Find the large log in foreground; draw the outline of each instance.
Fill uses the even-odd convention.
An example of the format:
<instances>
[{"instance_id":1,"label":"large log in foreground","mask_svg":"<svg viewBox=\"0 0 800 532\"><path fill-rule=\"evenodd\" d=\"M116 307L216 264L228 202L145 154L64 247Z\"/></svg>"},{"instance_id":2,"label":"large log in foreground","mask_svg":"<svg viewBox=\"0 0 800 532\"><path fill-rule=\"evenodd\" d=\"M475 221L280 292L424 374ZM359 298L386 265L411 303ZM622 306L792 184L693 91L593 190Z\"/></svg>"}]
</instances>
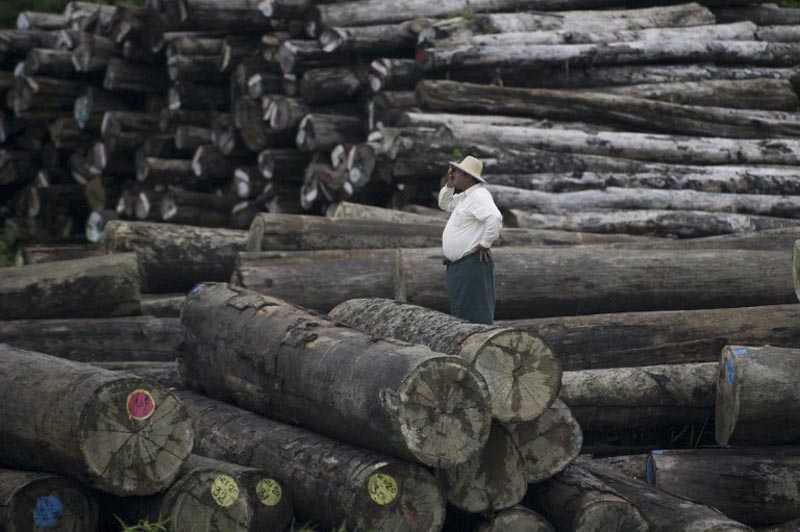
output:
<instances>
[{"instance_id":1,"label":"large log in foreground","mask_svg":"<svg viewBox=\"0 0 800 532\"><path fill-rule=\"evenodd\" d=\"M244 250L247 232L237 230L139 222L112 221L106 224L101 241L104 248L108 253L130 252L135 251L138 260L143 292L175 292L189 290L200 281L226 281L230 279L237 253Z\"/></svg>"},{"instance_id":2,"label":"large log in foreground","mask_svg":"<svg viewBox=\"0 0 800 532\"><path fill-rule=\"evenodd\" d=\"M153 382L38 353L0 344L0 401L9 407L0 410L0 424L3 428L3 436L0 440L0 461L16 467L53 471L73 478L88 485L120 496L153 494L171 485L192 447L193 435L186 412L173 394ZM22 409L13 405L26 405Z\"/></svg>"},{"instance_id":3,"label":"large log in foreground","mask_svg":"<svg viewBox=\"0 0 800 532\"><path fill-rule=\"evenodd\" d=\"M325 527L343 526L366 530L385 530L433 532L439 530L444 520L445 501L435 480L424 468L324 437L296 426L281 423L191 392L177 392L189 412L196 435L196 452L209 457L267 470L286 482L293 495L296 512L301 519L309 519Z\"/></svg>"},{"instance_id":4,"label":"large log in foreground","mask_svg":"<svg viewBox=\"0 0 800 532\"><path fill-rule=\"evenodd\" d=\"M63 531L96 530L98 517L97 503L79 484L66 478L48 473L20 471L0 468L0 521L3 525L3 529L9 532L21 532L40 529Z\"/></svg>"},{"instance_id":5,"label":"large log in foreground","mask_svg":"<svg viewBox=\"0 0 800 532\"><path fill-rule=\"evenodd\" d=\"M516 328L526 330L539 337L552 348L564 371L603 368L703 362L718 362L721 350L728 344L759 345L769 343L774 346L800 348L800 305L796 304L769 305L753 307L680 311L633 312L503 321L497 322L498 326Z\"/></svg>"},{"instance_id":6,"label":"large log in foreground","mask_svg":"<svg viewBox=\"0 0 800 532\"><path fill-rule=\"evenodd\" d=\"M496 318L501 319L528 318L609 312L719 308L754 305L784 304L795 300L788 254L784 252L739 251L735 250L699 251L689 254L679 251L621 250L598 246L557 248L500 248L491 250L495 264L497 301ZM395 300L447 312L449 305L440 249L401 249L398 254Z\"/></svg>"},{"instance_id":7,"label":"large log in foreground","mask_svg":"<svg viewBox=\"0 0 800 532\"><path fill-rule=\"evenodd\" d=\"M679 530L698 532L714 532L718 531L741 532L752 531L750 527L737 522L712 507L697 503L685 498L658 490L642 482L629 478L602 464L590 461L582 464L582 466L636 506L650 525L653 532L668 532Z\"/></svg>"},{"instance_id":8,"label":"large log in foreground","mask_svg":"<svg viewBox=\"0 0 800 532\"><path fill-rule=\"evenodd\" d=\"M561 371L550 348L533 335L521 331L468 323L443 313L411 305L404 305L390 299L352 299L337 306L328 313L333 320L379 337L388 337L426 346L435 351L462 357L486 380L491 400L493 417L501 421L516 422L532 420L542 414L558 394L561 378Z\"/></svg>"},{"instance_id":9,"label":"large log in foreground","mask_svg":"<svg viewBox=\"0 0 800 532\"><path fill-rule=\"evenodd\" d=\"M180 318L187 332L179 361L180 376L189 386L264 414L295 422L346 441L438 467L449 467L467 461L480 450L488 437L491 409L485 381L461 359L434 352L423 346L387 340L376 341L372 336L340 326L279 300L226 284L205 284L197 286L187 298Z\"/></svg>"},{"instance_id":10,"label":"large log in foreground","mask_svg":"<svg viewBox=\"0 0 800 532\"><path fill-rule=\"evenodd\" d=\"M0 337L2 341L16 347L82 362L107 361L170 361L175 359L178 345L182 337L182 329L177 318L160 319L148 316L115 318L34 320L18 320L0 321Z\"/></svg>"},{"instance_id":11,"label":"large log in foreground","mask_svg":"<svg viewBox=\"0 0 800 532\"><path fill-rule=\"evenodd\" d=\"M800 456L795 448L772 451L767 448L756 448L752 450L739 451L735 449L675 450L652 451L647 458L647 480L654 488L716 508L731 518L751 526L776 524L800 517L800 496L796 488L800 478Z\"/></svg>"},{"instance_id":12,"label":"large log in foreground","mask_svg":"<svg viewBox=\"0 0 800 532\"><path fill-rule=\"evenodd\" d=\"M720 356L716 394L716 441L723 446L732 441L736 443L774 444L800 443L800 408L797 403L800 396L795 377L800 367L800 350L771 347L747 347L732 345L724 348Z\"/></svg>"},{"instance_id":13,"label":"large log in foreground","mask_svg":"<svg viewBox=\"0 0 800 532\"><path fill-rule=\"evenodd\" d=\"M6 269L0 279L0 320L56 318L61 317L100 317L133 315L140 313L140 280L134 253L112 256L101 256L31 265Z\"/></svg>"}]
</instances>

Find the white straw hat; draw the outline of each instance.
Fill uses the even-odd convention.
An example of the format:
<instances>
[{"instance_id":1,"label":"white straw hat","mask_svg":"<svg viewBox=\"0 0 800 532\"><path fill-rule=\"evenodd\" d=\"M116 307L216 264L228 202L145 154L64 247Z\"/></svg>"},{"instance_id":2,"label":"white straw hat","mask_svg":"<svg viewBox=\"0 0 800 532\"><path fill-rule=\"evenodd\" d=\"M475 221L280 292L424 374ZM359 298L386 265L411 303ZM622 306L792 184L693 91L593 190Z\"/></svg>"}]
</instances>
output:
<instances>
[{"instance_id":1,"label":"white straw hat","mask_svg":"<svg viewBox=\"0 0 800 532\"><path fill-rule=\"evenodd\" d=\"M460 163L450 162L449 164L476 179L482 183L486 184L486 180L481 177L483 163L478 159L472 156L466 156Z\"/></svg>"}]
</instances>

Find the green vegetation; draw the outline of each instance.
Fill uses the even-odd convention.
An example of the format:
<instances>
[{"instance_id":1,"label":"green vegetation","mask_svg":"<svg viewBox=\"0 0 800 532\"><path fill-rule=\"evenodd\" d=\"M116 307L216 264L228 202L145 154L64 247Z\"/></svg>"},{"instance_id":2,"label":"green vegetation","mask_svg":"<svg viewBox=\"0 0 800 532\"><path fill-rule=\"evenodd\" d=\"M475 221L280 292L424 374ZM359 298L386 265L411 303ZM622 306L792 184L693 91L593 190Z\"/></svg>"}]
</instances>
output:
<instances>
[{"instance_id":1,"label":"green vegetation","mask_svg":"<svg viewBox=\"0 0 800 532\"><path fill-rule=\"evenodd\" d=\"M781 7L794 8L800 8L800 0L777 0L775 3Z\"/></svg>"},{"instance_id":2,"label":"green vegetation","mask_svg":"<svg viewBox=\"0 0 800 532\"><path fill-rule=\"evenodd\" d=\"M58 13L63 12L65 6L71 0L0 0L0 28L7 27L15 27L16 22L16 18L19 12L26 11L32 11L53 12ZM143 5L145 0L87 0L96 3L118 5Z\"/></svg>"},{"instance_id":3,"label":"green vegetation","mask_svg":"<svg viewBox=\"0 0 800 532\"><path fill-rule=\"evenodd\" d=\"M17 254L20 248L31 240L31 236L17 229L16 226L5 224L0 231L0 267L6 267L16 265Z\"/></svg>"}]
</instances>

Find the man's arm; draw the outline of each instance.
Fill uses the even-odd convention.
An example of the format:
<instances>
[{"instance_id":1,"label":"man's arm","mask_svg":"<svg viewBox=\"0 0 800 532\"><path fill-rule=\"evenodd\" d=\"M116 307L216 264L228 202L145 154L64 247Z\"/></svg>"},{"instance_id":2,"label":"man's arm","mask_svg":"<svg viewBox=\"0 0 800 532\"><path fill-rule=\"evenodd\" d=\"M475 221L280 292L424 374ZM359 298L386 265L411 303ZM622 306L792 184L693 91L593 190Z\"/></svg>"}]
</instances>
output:
<instances>
[{"instance_id":1,"label":"man's arm","mask_svg":"<svg viewBox=\"0 0 800 532\"><path fill-rule=\"evenodd\" d=\"M440 191L438 198L438 205L440 209L448 212L452 212L454 208L454 187L450 186L448 182Z\"/></svg>"},{"instance_id":2,"label":"man's arm","mask_svg":"<svg viewBox=\"0 0 800 532\"><path fill-rule=\"evenodd\" d=\"M475 201L472 202L470 211L473 216L484 223L484 233L477 247L481 260L488 260L489 250L492 244L499 236L502 225L502 216L499 210L494 203L490 193L483 189L480 194L476 196Z\"/></svg>"}]
</instances>

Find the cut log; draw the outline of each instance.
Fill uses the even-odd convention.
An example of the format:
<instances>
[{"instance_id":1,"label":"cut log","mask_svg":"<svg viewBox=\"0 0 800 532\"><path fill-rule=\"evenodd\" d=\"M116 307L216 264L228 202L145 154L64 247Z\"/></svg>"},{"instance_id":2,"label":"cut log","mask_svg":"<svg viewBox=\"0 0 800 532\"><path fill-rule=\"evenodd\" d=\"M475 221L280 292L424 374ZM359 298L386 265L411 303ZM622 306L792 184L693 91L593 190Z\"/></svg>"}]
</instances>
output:
<instances>
[{"instance_id":1,"label":"cut log","mask_svg":"<svg viewBox=\"0 0 800 532\"><path fill-rule=\"evenodd\" d=\"M431 24L430 19L421 18L398 23L358 27L332 27L323 31L319 37L319 41L324 51L329 52L353 52L374 54L379 53L387 53L396 55L400 51L404 50L413 51L419 34L424 28Z\"/></svg>"},{"instance_id":2,"label":"cut log","mask_svg":"<svg viewBox=\"0 0 800 532\"><path fill-rule=\"evenodd\" d=\"M229 179L233 174L237 167L247 163L251 159L243 155L229 156L224 153L219 149L212 145L205 145L197 148L194 153L192 160L192 170L197 177L205 180L222 179Z\"/></svg>"},{"instance_id":3,"label":"cut log","mask_svg":"<svg viewBox=\"0 0 800 532\"><path fill-rule=\"evenodd\" d=\"M761 5L754 5L731 7L722 7L715 9L715 13L720 21L733 21L748 20L760 25L792 25L800 23L800 10L794 9L781 8L774 4L765 4Z\"/></svg>"},{"instance_id":4,"label":"cut log","mask_svg":"<svg viewBox=\"0 0 800 532\"><path fill-rule=\"evenodd\" d=\"M327 312L340 303L354 297L392 297L394 282L395 251L382 249L370 250L346 250L240 253L231 279L232 283L255 291L285 300L300 306ZM320 275L319 264L325 264L326 274Z\"/></svg>"},{"instance_id":5,"label":"cut log","mask_svg":"<svg viewBox=\"0 0 800 532\"><path fill-rule=\"evenodd\" d=\"M790 266L787 253L731 250L700 251L690 254L672 251L613 250L603 247L588 246L571 248L497 248L492 251L496 267L497 318L560 316L642 310L671 310L705 308L722 308L751 305L784 304L796 299L791 279ZM398 253L395 299L445 312L449 306L440 249L401 249ZM659 268L658 280L649 273L653 267ZM583 276L586 264L593 264L592 272Z\"/></svg>"},{"instance_id":6,"label":"cut log","mask_svg":"<svg viewBox=\"0 0 800 532\"><path fill-rule=\"evenodd\" d=\"M377 341L369 335L335 325L277 299L225 284L201 284L188 296L182 311L181 321L187 332L179 361L179 370L185 383L206 393L280 419L288 420L358 445L417 460L436 467L450 467L467 461L478 453L488 438L491 411L485 383L463 360L436 353L425 347L385 340ZM291 358L296 364L274 366L278 356ZM241 353L251 353L257 343L263 357L241 357ZM331 386L343 386L348 393L332 392ZM323 413L317 408L322 400L327 405ZM352 357L355 351L369 356ZM235 347L230 343L233 337L237 338ZM232 379L222 375L241 375Z\"/></svg>"},{"instance_id":7,"label":"cut log","mask_svg":"<svg viewBox=\"0 0 800 532\"><path fill-rule=\"evenodd\" d=\"M761 443L770 444L797 443L800 439L800 434L794 421L800 417L800 412L795 408L793 398L797 393L793 377L794 367L800 360L800 351L788 348L727 346L722 352L719 364L716 398L716 441L723 446L732 441L738 443Z\"/></svg>"},{"instance_id":8,"label":"cut log","mask_svg":"<svg viewBox=\"0 0 800 532\"><path fill-rule=\"evenodd\" d=\"M0 321L0 335L6 343L18 348L41 352L67 359L85 362L130 360L153 361L167 361L175 359L182 334L182 329L177 319L148 317L118 318L34 320Z\"/></svg>"},{"instance_id":9,"label":"cut log","mask_svg":"<svg viewBox=\"0 0 800 532\"><path fill-rule=\"evenodd\" d=\"M177 294L143 294L141 300L142 315L151 316L162 318L176 318L180 316L180 312L185 296L182 292Z\"/></svg>"},{"instance_id":10,"label":"cut log","mask_svg":"<svg viewBox=\"0 0 800 532\"><path fill-rule=\"evenodd\" d=\"M688 424L709 422L713 416L718 363L701 363L697 364L663 365L626 368L600 369L564 372L560 397L569 407L583 430L590 432L611 432L660 427L675 427Z\"/></svg>"},{"instance_id":11,"label":"cut log","mask_svg":"<svg viewBox=\"0 0 800 532\"><path fill-rule=\"evenodd\" d=\"M180 150L189 150L193 151L203 145L207 145L212 143L212 133L211 129L204 127L200 127L192 125L182 125L175 128L174 139L175 147Z\"/></svg>"},{"instance_id":12,"label":"cut log","mask_svg":"<svg viewBox=\"0 0 800 532\"><path fill-rule=\"evenodd\" d=\"M352 219L379 220L402 223L428 223L441 225L444 219L439 216L432 216L391 209L386 209L369 205L360 204L348 202L339 202L328 216L328 217L335 220L342 219Z\"/></svg>"},{"instance_id":13,"label":"cut log","mask_svg":"<svg viewBox=\"0 0 800 532\"><path fill-rule=\"evenodd\" d=\"M516 506L497 513L477 528L475 532L554 532L553 527L542 516L535 512L522 506Z\"/></svg>"},{"instance_id":14,"label":"cut log","mask_svg":"<svg viewBox=\"0 0 800 532\"><path fill-rule=\"evenodd\" d=\"M58 78L75 78L75 70L71 59L72 55L70 51L36 48L28 52L24 62L15 72L20 76L46 76Z\"/></svg>"},{"instance_id":15,"label":"cut log","mask_svg":"<svg viewBox=\"0 0 800 532\"><path fill-rule=\"evenodd\" d=\"M728 344L758 345L768 343L776 346L800 348L800 304L722 309L604 314L496 322L500 326L527 330L539 337L552 348L564 371L604 368L646 366L658 364L680 364L718 361L720 351Z\"/></svg>"},{"instance_id":16,"label":"cut log","mask_svg":"<svg viewBox=\"0 0 800 532\"><path fill-rule=\"evenodd\" d=\"M653 532L667 532L675 530L689 530L699 532L712 532L720 530L735 532L745 532L753 529L731 519L712 507L693 502L685 498L667 493L649 486L643 482L631 479L596 461L588 461L581 465L637 507L643 516L649 523Z\"/></svg>"},{"instance_id":17,"label":"cut log","mask_svg":"<svg viewBox=\"0 0 800 532\"><path fill-rule=\"evenodd\" d=\"M98 35L83 34L78 44L71 52L71 60L75 71L82 73L96 73L104 71L108 66L110 59L121 56L121 51L114 41L108 38Z\"/></svg>"},{"instance_id":18,"label":"cut log","mask_svg":"<svg viewBox=\"0 0 800 532\"><path fill-rule=\"evenodd\" d=\"M296 139L297 148L307 151L320 151L329 150L338 144L347 143L353 143L362 140L365 133L363 126L363 119L359 116L355 116L336 114L324 114L312 113L305 116L299 124Z\"/></svg>"},{"instance_id":19,"label":"cut log","mask_svg":"<svg viewBox=\"0 0 800 532\"><path fill-rule=\"evenodd\" d=\"M678 104L619 94L576 91L557 91L546 89L526 89L441 81L424 80L417 85L417 96L420 107L431 110L457 111L490 114L502 114L559 120L586 120L600 123L609 122L643 130L660 131L669 133L750 139L764 137L780 138L799 136L793 120L778 113L757 118L750 113L733 109Z\"/></svg>"},{"instance_id":20,"label":"cut log","mask_svg":"<svg viewBox=\"0 0 800 532\"><path fill-rule=\"evenodd\" d=\"M38 319L60 317L95 317L124 316L140 313L139 295L140 281L135 254L125 254L112 257L102 256L31 265L8 269L0 280L0 319Z\"/></svg>"},{"instance_id":21,"label":"cut log","mask_svg":"<svg viewBox=\"0 0 800 532\"><path fill-rule=\"evenodd\" d=\"M312 3L310 0L261 0L259 3L259 9L265 17L281 19L279 18L293 19L302 18L305 13Z\"/></svg>"},{"instance_id":22,"label":"cut log","mask_svg":"<svg viewBox=\"0 0 800 532\"><path fill-rule=\"evenodd\" d=\"M580 466L573 465L560 474L543 483L532 485L529 490L524 504L545 516L558 530L583 531L599 530L616 531L649 531L649 525L636 507L625 499L612 488Z\"/></svg>"},{"instance_id":23,"label":"cut log","mask_svg":"<svg viewBox=\"0 0 800 532\"><path fill-rule=\"evenodd\" d=\"M579 456L583 442L583 434L580 426L573 416L568 406L558 398L536 419L528 422L504 425L514 439L524 458L527 481L532 484L544 481L563 471Z\"/></svg>"},{"instance_id":24,"label":"cut log","mask_svg":"<svg viewBox=\"0 0 800 532\"><path fill-rule=\"evenodd\" d=\"M192 447L193 435L187 413L171 393L152 382L31 351L27 351L0 344L0 380L0 399L6 404L25 404L26 409L4 409L0 414L4 435L0 443L0 456L4 463L17 467L47 470L66 475L86 484L120 496L152 494L167 488L173 481ZM71 405L66 408L57 408L59 415L53 418L53 405Z\"/></svg>"},{"instance_id":25,"label":"cut log","mask_svg":"<svg viewBox=\"0 0 800 532\"><path fill-rule=\"evenodd\" d=\"M331 54L324 49L321 43L316 40L302 40L290 39L280 43L276 56L278 62L283 73L294 73L298 74L313 68L328 67L335 65L348 64L350 56L346 54Z\"/></svg>"},{"instance_id":26,"label":"cut log","mask_svg":"<svg viewBox=\"0 0 800 532\"><path fill-rule=\"evenodd\" d=\"M368 82L371 90L376 93L385 90L412 90L423 77L424 73L422 69L415 61L408 59L383 58L373 61L369 66Z\"/></svg>"},{"instance_id":27,"label":"cut log","mask_svg":"<svg viewBox=\"0 0 800 532\"><path fill-rule=\"evenodd\" d=\"M445 495L450 503L461 510L473 513L496 511L512 507L521 502L527 489L527 483L524 458L509 432L498 423L493 423L487 442L479 454L467 462L448 469L441 469L436 471L437 478L442 486Z\"/></svg>"},{"instance_id":28,"label":"cut log","mask_svg":"<svg viewBox=\"0 0 800 532\"><path fill-rule=\"evenodd\" d=\"M108 63L103 84L103 88L110 91L126 91L150 93L161 93L168 88L168 78L161 66L132 63L113 57Z\"/></svg>"},{"instance_id":29,"label":"cut log","mask_svg":"<svg viewBox=\"0 0 800 532\"><path fill-rule=\"evenodd\" d=\"M343 66L339 67L317 68L309 70L304 73L299 85L300 94L306 102L317 104L332 103L353 100L366 85L366 76L364 70L357 66Z\"/></svg>"},{"instance_id":30,"label":"cut log","mask_svg":"<svg viewBox=\"0 0 800 532\"><path fill-rule=\"evenodd\" d=\"M63 29L66 27L68 21L63 14L29 11L23 11L18 14L16 20L16 28L20 30L42 30L53 31Z\"/></svg>"},{"instance_id":31,"label":"cut log","mask_svg":"<svg viewBox=\"0 0 800 532\"><path fill-rule=\"evenodd\" d=\"M490 184L487 189L491 192L497 206L501 209L518 209L544 213L564 214L585 211L614 210L656 210L701 211L746 214L784 218L800 218L800 200L796 200L794 196L713 193L688 190L666 190L639 188L627 188L609 187L601 190L555 193L522 190L517 188Z\"/></svg>"},{"instance_id":32,"label":"cut log","mask_svg":"<svg viewBox=\"0 0 800 532\"><path fill-rule=\"evenodd\" d=\"M796 518L800 515L799 497L795 488L800 476L798 465L800 458L795 450L770 452L763 448L751 452L740 452L735 449L675 450L653 451L647 458L647 481L656 489L716 508L731 518L751 526L776 524Z\"/></svg>"},{"instance_id":33,"label":"cut log","mask_svg":"<svg viewBox=\"0 0 800 532\"><path fill-rule=\"evenodd\" d=\"M113 221L106 224L102 240L102 247L109 253L136 252L142 281L142 292L156 292L165 293L189 290L198 282L210 280L226 281L230 278L238 252L244 250L247 237L247 231L135 222Z\"/></svg>"},{"instance_id":34,"label":"cut log","mask_svg":"<svg viewBox=\"0 0 800 532\"><path fill-rule=\"evenodd\" d=\"M201 84L190 82L179 82L171 85L168 93L169 109L174 110L182 109L189 110L208 110L212 109L220 111L227 111L230 105L230 97L229 90L225 87L221 85L215 85Z\"/></svg>"},{"instance_id":35,"label":"cut log","mask_svg":"<svg viewBox=\"0 0 800 532\"><path fill-rule=\"evenodd\" d=\"M228 196L221 196L216 194L193 192L181 190L167 192L160 200L160 218L164 221L175 224L194 225L208 227L229 227L232 208L238 203L238 199Z\"/></svg>"},{"instance_id":36,"label":"cut log","mask_svg":"<svg viewBox=\"0 0 800 532\"><path fill-rule=\"evenodd\" d=\"M352 299L335 307L329 314L333 320L379 337L388 337L412 343L425 345L435 351L464 358L472 368L483 376L488 386L494 418L507 422L530 421L541 415L558 394L561 372L550 349L535 336L513 330L467 323L442 313L410 305L403 305L389 299Z\"/></svg>"},{"instance_id":37,"label":"cut log","mask_svg":"<svg viewBox=\"0 0 800 532\"><path fill-rule=\"evenodd\" d=\"M353 528L432 532L439 530L444 520L445 501L434 478L421 467L324 437L296 426L284 424L191 392L177 392L190 414L197 437L195 451L206 456L267 470L284 480L292 494L297 515L302 520L310 519L324 527L348 526Z\"/></svg>"},{"instance_id":38,"label":"cut log","mask_svg":"<svg viewBox=\"0 0 800 532\"><path fill-rule=\"evenodd\" d=\"M102 254L102 250L91 244L37 244L23 247L21 251L23 264L37 264L98 256Z\"/></svg>"},{"instance_id":39,"label":"cut log","mask_svg":"<svg viewBox=\"0 0 800 532\"><path fill-rule=\"evenodd\" d=\"M79 530L93 530L97 529L98 507L93 497L77 483L66 478L48 473L22 471L7 469L0 469L0 520L8 532L20 532L42 528L49 528L56 531Z\"/></svg>"},{"instance_id":40,"label":"cut log","mask_svg":"<svg viewBox=\"0 0 800 532\"><path fill-rule=\"evenodd\" d=\"M172 530L227 530L239 532L256 531L281 532L293 521L292 497L284 482L267 471L191 454L180 471L174 484L164 492L150 498L118 497L101 497L106 522L109 527L118 519L128 523L136 523L146 519L151 523L168 522Z\"/></svg>"},{"instance_id":41,"label":"cut log","mask_svg":"<svg viewBox=\"0 0 800 532\"><path fill-rule=\"evenodd\" d=\"M681 238L690 238L703 237L741 232L747 232L796 227L799 220L792 219L717 212L689 211L646 210L607 212L583 212L561 215L532 213L528 211L512 210L505 215L509 225L522 228L545 230L576 231L605 234L622 233L630 235L675 236Z\"/></svg>"}]
</instances>

